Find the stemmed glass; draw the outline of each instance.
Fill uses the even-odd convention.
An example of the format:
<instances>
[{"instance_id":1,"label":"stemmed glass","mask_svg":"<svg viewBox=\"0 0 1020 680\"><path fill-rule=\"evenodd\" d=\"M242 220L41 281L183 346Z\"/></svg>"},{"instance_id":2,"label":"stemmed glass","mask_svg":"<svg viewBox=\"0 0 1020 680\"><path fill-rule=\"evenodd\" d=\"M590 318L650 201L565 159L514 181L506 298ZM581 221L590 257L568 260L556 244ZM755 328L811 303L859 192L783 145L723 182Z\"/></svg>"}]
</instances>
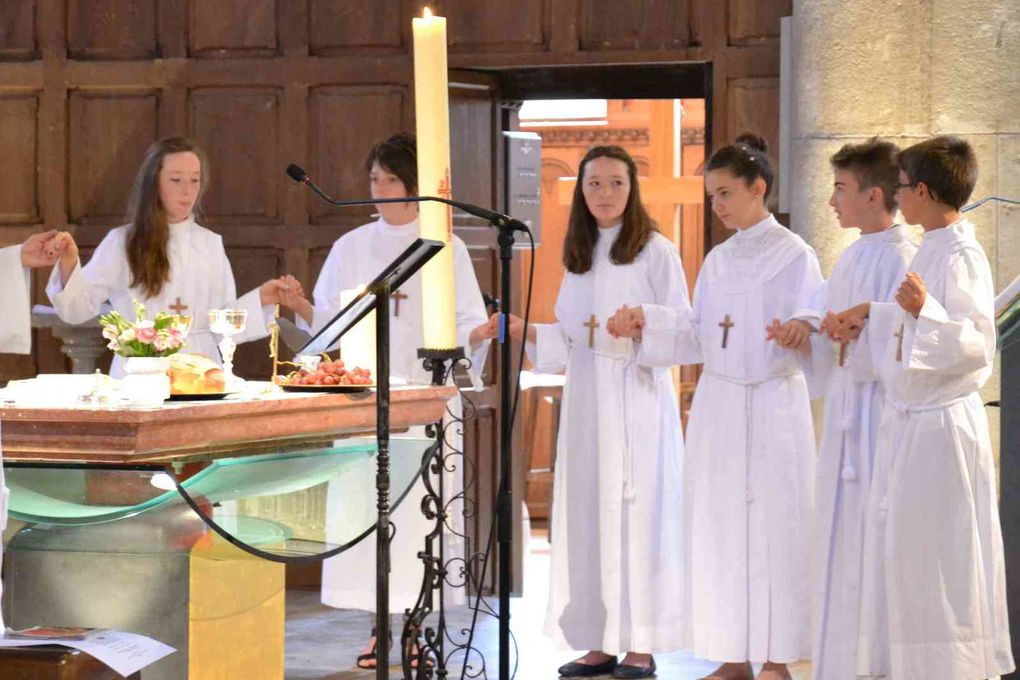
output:
<instances>
[{"instance_id":1,"label":"stemmed glass","mask_svg":"<svg viewBox=\"0 0 1020 680\"><path fill-rule=\"evenodd\" d=\"M233 374L233 358L236 348L236 343L232 336L242 333L246 329L247 311L235 309L219 309L208 311L210 332L223 336L218 345L223 361L223 368L226 386L228 390L237 388L242 381Z\"/></svg>"}]
</instances>

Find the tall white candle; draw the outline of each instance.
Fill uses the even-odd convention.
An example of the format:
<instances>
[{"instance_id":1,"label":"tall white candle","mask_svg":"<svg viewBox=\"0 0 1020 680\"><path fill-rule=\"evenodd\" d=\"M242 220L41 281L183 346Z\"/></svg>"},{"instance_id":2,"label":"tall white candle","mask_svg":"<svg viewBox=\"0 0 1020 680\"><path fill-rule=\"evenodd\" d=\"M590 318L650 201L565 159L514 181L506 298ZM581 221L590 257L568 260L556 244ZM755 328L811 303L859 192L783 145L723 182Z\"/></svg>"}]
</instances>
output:
<instances>
[{"instance_id":1,"label":"tall white candle","mask_svg":"<svg viewBox=\"0 0 1020 680\"><path fill-rule=\"evenodd\" d=\"M428 196L452 197L450 166L449 101L447 71L446 18L432 15L426 7L424 18L413 18L416 127L419 193ZM425 347L432 349L451 349L457 346L456 327L456 297L452 248L449 244L452 236L452 211L449 206L434 202L426 202L419 205L421 237L441 241L447 244L422 270L422 290L423 338Z\"/></svg>"}]
</instances>

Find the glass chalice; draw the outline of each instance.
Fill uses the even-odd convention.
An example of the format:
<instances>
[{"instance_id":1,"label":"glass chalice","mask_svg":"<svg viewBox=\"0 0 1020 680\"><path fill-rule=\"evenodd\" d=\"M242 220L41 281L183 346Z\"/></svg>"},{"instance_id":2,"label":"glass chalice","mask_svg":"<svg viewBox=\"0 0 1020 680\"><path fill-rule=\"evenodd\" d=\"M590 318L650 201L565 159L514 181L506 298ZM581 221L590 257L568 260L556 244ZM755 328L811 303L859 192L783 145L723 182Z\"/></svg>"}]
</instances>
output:
<instances>
[{"instance_id":1,"label":"glass chalice","mask_svg":"<svg viewBox=\"0 0 1020 680\"><path fill-rule=\"evenodd\" d=\"M246 329L247 311L235 309L220 309L208 311L210 331L223 337L218 346L222 358L225 383L227 390L236 389L242 381L233 374L233 358L236 348L236 343L232 337L241 333Z\"/></svg>"}]
</instances>

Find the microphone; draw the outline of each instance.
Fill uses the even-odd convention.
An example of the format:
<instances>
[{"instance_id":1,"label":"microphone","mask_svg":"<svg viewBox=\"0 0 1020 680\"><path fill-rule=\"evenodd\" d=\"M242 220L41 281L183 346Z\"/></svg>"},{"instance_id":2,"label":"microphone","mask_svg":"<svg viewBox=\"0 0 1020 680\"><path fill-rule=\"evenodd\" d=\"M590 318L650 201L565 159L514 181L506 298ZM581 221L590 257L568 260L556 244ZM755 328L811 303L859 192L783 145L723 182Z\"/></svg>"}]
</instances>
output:
<instances>
[{"instance_id":1,"label":"microphone","mask_svg":"<svg viewBox=\"0 0 1020 680\"><path fill-rule=\"evenodd\" d=\"M449 205L469 214L487 221L495 227L530 233L530 229L523 223L507 215L473 205L440 197L426 196L411 196L399 198L362 199L354 200L336 200L329 196L316 184L311 179L300 166L292 163L287 166L286 171L287 175L296 182L307 186L316 194L326 202L336 207L344 207L390 203L425 202L437 202Z\"/></svg>"},{"instance_id":2,"label":"microphone","mask_svg":"<svg viewBox=\"0 0 1020 680\"><path fill-rule=\"evenodd\" d=\"M303 169L295 164L289 164L286 169L286 173L295 181L299 183L305 183L310 181L310 179Z\"/></svg>"}]
</instances>

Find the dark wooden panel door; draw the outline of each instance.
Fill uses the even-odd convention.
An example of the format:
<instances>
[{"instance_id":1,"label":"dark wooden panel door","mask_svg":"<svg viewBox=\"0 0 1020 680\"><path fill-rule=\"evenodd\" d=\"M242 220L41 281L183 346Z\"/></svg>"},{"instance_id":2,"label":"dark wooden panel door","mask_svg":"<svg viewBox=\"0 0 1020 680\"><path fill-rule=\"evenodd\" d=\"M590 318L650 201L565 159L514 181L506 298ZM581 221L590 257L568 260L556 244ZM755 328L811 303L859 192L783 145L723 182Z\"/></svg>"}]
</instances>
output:
<instances>
[{"instance_id":1,"label":"dark wooden panel door","mask_svg":"<svg viewBox=\"0 0 1020 680\"><path fill-rule=\"evenodd\" d=\"M491 209L498 209L502 202L503 156L498 81L494 75L453 69L450 73L451 172L454 198ZM494 342L490 349L484 374L484 390L470 394L475 405L474 418L465 426L465 447L467 471L476 475L476 484L468 490L473 516L468 523L468 534L475 550L482 550L489 539L499 482L500 462L500 435L499 344ZM497 232L485 221L454 211L454 229L467 245L482 292L497 300L500 296L499 274L500 268ZM523 498L523 477L516 465L511 483L514 514L514 586L517 591L521 583L523 559L521 523L521 502ZM495 588L496 554L495 549L485 583L488 588ZM513 457L517 462L520 452L520 437L515 434ZM511 300L511 311L520 314L520 301ZM517 271L512 271L517 291Z\"/></svg>"}]
</instances>

